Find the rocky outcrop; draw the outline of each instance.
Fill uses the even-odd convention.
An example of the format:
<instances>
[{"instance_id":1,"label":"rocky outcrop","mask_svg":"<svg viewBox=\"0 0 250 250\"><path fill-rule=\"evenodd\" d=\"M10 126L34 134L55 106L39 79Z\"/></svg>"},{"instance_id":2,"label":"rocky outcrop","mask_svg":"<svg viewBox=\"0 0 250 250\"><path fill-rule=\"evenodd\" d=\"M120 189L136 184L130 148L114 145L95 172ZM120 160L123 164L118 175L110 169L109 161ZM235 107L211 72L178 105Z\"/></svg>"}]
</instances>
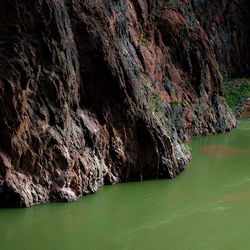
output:
<instances>
[{"instance_id":1,"label":"rocky outcrop","mask_svg":"<svg viewBox=\"0 0 250 250\"><path fill-rule=\"evenodd\" d=\"M204 10L192 1L152 1L124 0L120 1L74 0L34 0L12 1L0 0L0 114L0 204L6 206L24 207L50 201L72 201L82 196L96 191L101 185L127 181L175 177L183 170L190 159L190 154L182 142L195 136L211 134L231 130L236 124L236 120L225 103L221 87L223 81L218 67L224 67L224 51L219 54L211 41L212 31L204 27L205 19L209 21L210 16L198 14Z\"/></svg>"}]
</instances>

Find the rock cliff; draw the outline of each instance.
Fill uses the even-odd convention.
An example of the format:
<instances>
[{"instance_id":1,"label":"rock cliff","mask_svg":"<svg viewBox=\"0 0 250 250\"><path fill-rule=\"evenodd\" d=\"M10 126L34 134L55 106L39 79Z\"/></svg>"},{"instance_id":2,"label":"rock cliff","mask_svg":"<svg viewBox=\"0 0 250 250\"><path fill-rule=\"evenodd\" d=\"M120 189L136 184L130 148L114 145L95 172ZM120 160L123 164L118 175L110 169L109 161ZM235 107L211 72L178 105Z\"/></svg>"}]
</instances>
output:
<instances>
[{"instance_id":1,"label":"rock cliff","mask_svg":"<svg viewBox=\"0 0 250 250\"><path fill-rule=\"evenodd\" d=\"M52 201L72 201L84 195L95 192L101 185L127 181L163 178L174 178L183 170L190 159L190 155L183 142L193 137L227 131L236 126L236 120L225 103L222 90L222 74L249 74L247 36L247 18L246 1L222 1L222 5L216 1L178 0L174 1L134 0L18 0L14 1L0 0L0 154L0 204L4 206L25 207L36 204Z\"/></svg>"}]
</instances>

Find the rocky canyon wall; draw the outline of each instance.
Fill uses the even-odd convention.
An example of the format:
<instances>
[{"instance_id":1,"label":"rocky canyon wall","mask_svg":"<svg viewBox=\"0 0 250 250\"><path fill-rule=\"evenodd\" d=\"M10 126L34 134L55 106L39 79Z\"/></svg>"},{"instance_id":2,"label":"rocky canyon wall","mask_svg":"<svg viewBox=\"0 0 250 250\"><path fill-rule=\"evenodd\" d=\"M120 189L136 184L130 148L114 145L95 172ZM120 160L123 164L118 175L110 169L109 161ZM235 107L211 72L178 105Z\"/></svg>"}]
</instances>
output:
<instances>
[{"instance_id":1,"label":"rocky canyon wall","mask_svg":"<svg viewBox=\"0 0 250 250\"><path fill-rule=\"evenodd\" d=\"M236 126L236 120L226 105L221 88L222 82L222 72L229 75L235 73L246 74L249 69L243 66L247 59L243 50L247 48L246 34L242 34L238 40L238 33L247 29L247 25L241 22L241 15L234 17L238 26L232 33L228 25L220 26L220 19L225 20L225 7L213 1L200 1L104 0L21 0L14 1L0 0L0 192L0 205L5 206L23 207L53 201L72 201L84 195L95 192L101 185L127 181L163 178L174 178L183 170L190 159L190 154L182 142L193 137L227 131ZM225 44L235 40L234 46ZM237 7L245 3L239 1Z\"/></svg>"},{"instance_id":2,"label":"rocky canyon wall","mask_svg":"<svg viewBox=\"0 0 250 250\"><path fill-rule=\"evenodd\" d=\"M250 7L250 2L246 0L224 0L220 1L212 0L193 0L192 5L196 16L209 38L210 45L214 52L222 74L227 77L250 76L250 50L249 46L250 34L250 17L249 13Z\"/></svg>"}]
</instances>

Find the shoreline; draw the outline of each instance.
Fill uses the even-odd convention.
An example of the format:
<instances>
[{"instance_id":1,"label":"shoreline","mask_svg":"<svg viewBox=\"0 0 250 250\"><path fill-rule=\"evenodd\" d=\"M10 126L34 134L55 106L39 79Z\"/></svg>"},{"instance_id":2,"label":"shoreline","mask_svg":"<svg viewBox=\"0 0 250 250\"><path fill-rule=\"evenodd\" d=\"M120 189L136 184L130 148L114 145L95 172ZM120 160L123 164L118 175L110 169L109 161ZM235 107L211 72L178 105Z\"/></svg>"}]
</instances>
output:
<instances>
[{"instance_id":1,"label":"shoreline","mask_svg":"<svg viewBox=\"0 0 250 250\"><path fill-rule=\"evenodd\" d=\"M248 102L244 105L243 110L243 112L237 117L236 115L236 118L249 118L250 116L250 102Z\"/></svg>"}]
</instances>

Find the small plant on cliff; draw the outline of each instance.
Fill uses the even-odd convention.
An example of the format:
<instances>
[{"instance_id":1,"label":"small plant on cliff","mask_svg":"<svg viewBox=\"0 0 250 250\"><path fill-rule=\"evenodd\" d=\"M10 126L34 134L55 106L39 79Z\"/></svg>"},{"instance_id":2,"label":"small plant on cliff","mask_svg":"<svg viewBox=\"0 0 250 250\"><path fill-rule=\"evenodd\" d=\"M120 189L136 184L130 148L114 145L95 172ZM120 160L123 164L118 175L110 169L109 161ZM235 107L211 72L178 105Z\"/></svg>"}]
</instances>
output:
<instances>
[{"instance_id":1,"label":"small plant on cliff","mask_svg":"<svg viewBox=\"0 0 250 250\"><path fill-rule=\"evenodd\" d=\"M85 150L85 148L82 148L80 153L83 157Z\"/></svg>"},{"instance_id":2,"label":"small plant on cliff","mask_svg":"<svg viewBox=\"0 0 250 250\"><path fill-rule=\"evenodd\" d=\"M140 44L143 46L147 47L149 44L148 40L147 40L144 38L143 38L139 40Z\"/></svg>"},{"instance_id":3,"label":"small plant on cliff","mask_svg":"<svg viewBox=\"0 0 250 250\"><path fill-rule=\"evenodd\" d=\"M171 105L176 105L180 104L180 101L178 100L173 100L168 103Z\"/></svg>"},{"instance_id":4,"label":"small plant on cliff","mask_svg":"<svg viewBox=\"0 0 250 250\"><path fill-rule=\"evenodd\" d=\"M155 16L153 14L149 14L149 19L150 17L151 21L155 21Z\"/></svg>"},{"instance_id":5,"label":"small plant on cliff","mask_svg":"<svg viewBox=\"0 0 250 250\"><path fill-rule=\"evenodd\" d=\"M188 144L184 144L185 149L184 150L185 155L186 154L190 152L192 150L190 146Z\"/></svg>"},{"instance_id":6,"label":"small plant on cliff","mask_svg":"<svg viewBox=\"0 0 250 250\"><path fill-rule=\"evenodd\" d=\"M225 98L226 102L230 109L232 109L235 111L245 104L246 103L250 97L250 81L247 79L230 79L224 78L223 87Z\"/></svg>"}]
</instances>

